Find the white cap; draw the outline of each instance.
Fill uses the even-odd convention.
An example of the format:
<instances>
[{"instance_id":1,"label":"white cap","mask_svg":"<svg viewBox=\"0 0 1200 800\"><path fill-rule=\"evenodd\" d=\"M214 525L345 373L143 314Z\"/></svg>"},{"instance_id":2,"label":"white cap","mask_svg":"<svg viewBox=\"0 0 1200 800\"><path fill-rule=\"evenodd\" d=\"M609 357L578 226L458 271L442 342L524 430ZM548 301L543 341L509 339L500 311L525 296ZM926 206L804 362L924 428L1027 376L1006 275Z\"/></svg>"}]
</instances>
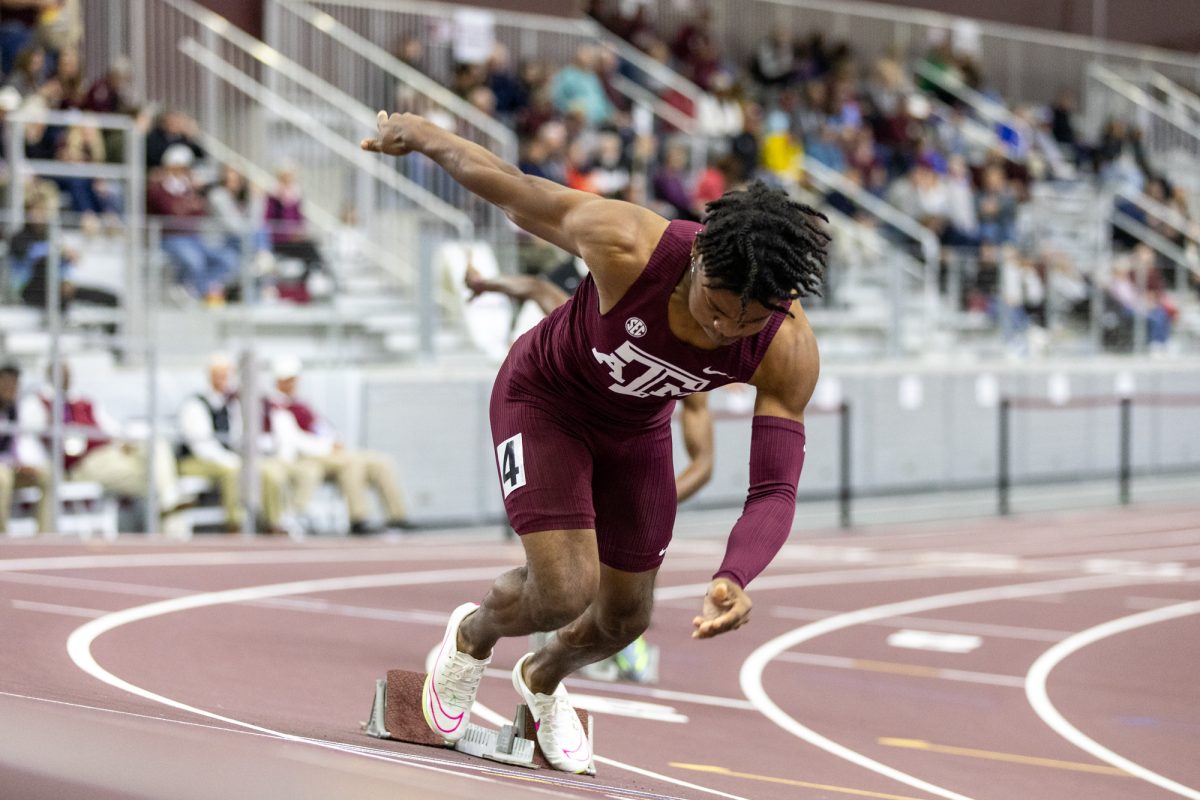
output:
<instances>
[{"instance_id":1,"label":"white cap","mask_svg":"<svg viewBox=\"0 0 1200 800\"><path fill-rule=\"evenodd\" d=\"M167 148L162 157L162 165L166 167L190 167L194 160L194 154L190 147L183 144L174 144Z\"/></svg>"},{"instance_id":2,"label":"white cap","mask_svg":"<svg viewBox=\"0 0 1200 800\"><path fill-rule=\"evenodd\" d=\"M294 356L281 356L274 359L272 363L272 372L273 378L277 381L282 381L298 377L301 373L302 365L300 359Z\"/></svg>"}]
</instances>

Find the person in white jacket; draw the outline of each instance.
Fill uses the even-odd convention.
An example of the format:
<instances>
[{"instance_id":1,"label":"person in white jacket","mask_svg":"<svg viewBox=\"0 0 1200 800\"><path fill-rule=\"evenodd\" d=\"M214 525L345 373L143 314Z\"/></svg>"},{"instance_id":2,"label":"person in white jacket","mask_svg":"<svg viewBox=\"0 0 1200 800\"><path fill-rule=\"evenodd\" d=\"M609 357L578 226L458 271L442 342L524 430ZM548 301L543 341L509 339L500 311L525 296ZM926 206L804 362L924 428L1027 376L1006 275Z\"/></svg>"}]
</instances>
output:
<instances>
[{"instance_id":1,"label":"person in white jacket","mask_svg":"<svg viewBox=\"0 0 1200 800\"><path fill-rule=\"evenodd\" d=\"M180 474L203 477L216 482L226 516L225 524L229 533L241 530L243 512L240 496L241 457L238 452L242 423L240 404L233 382L233 363L226 355L216 353L208 361L208 388L185 399L178 414L181 442L178 453ZM262 524L269 533L287 533L291 524L286 505L287 476L285 466L277 459L263 456L256 461L260 484Z\"/></svg>"},{"instance_id":2,"label":"person in white jacket","mask_svg":"<svg viewBox=\"0 0 1200 800\"><path fill-rule=\"evenodd\" d=\"M348 449L340 442L331 426L296 396L301 364L294 356L275 359L272 369L276 389L266 399L266 431L271 437L275 456L289 466L296 508L302 513L307 510L317 487L327 478L336 481L346 500L353 535L377 532L384 528L370 523L369 488L375 489L384 507L387 529L411 529L391 459L384 455L368 451Z\"/></svg>"}]
</instances>

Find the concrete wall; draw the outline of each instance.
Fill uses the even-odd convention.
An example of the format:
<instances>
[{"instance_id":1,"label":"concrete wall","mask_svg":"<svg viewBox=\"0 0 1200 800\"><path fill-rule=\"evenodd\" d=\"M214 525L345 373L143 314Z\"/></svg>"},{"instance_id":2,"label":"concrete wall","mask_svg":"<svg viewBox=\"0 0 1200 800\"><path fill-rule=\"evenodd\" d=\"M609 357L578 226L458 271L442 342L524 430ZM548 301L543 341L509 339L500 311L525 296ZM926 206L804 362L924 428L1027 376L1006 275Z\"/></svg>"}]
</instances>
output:
<instances>
[{"instance_id":1,"label":"concrete wall","mask_svg":"<svg viewBox=\"0 0 1200 800\"><path fill-rule=\"evenodd\" d=\"M993 486L997 472L997 398L1002 395L1046 400L1064 390L1069 400L1116 397L1118 383L1132 382L1136 395L1187 395L1200 400L1200 363L1106 362L1003 368L936 368L909 364L854 368L826 365L807 419L807 458L799 492L806 497L832 497L837 491L839 471L839 419L832 410L843 396L852 406L852 483L857 495ZM393 455L415 518L428 522L501 520L502 508L487 412L493 374L489 371L310 369L302 376L300 394L333 423L348 444ZM1011 426L1011 470L1015 483L1116 476L1118 452L1118 412L1114 404L1100 407L1013 411ZM1200 405L1174 407L1134 405L1133 465L1143 475L1200 468ZM713 481L690 503L705 506L740 506L747 491L750 419L754 390L738 387L714 391L716 459ZM143 373L77 359L73 364L74 385L124 419L144 418L149 390ZM203 386L203 369L167 368L158 379L158 409L169 425L183 397ZM676 441L676 464L684 463L685 453ZM39 376L33 370L27 373L30 388Z\"/></svg>"},{"instance_id":2,"label":"concrete wall","mask_svg":"<svg viewBox=\"0 0 1200 800\"><path fill-rule=\"evenodd\" d=\"M1138 394L1188 394L1200 400L1200 369L1179 367L1087 365L998 370L891 367L864 369L827 368L808 420L807 460L800 488L803 496L833 496L839 476L837 415L822 409L844 395L852 407L852 479L855 493L892 493L985 486L996 481L998 395L1048 399L1055 388L1065 387L1070 399L1116 396L1118 373L1128 373ZM415 514L428 519L474 519L501 515L501 502L486 414L490 383L486 376L368 376L364 378L361 417L363 444L397 456ZM1011 431L1012 474L1015 482L1084 479L1116 474L1118 450L1118 412L1116 406L1013 411ZM1134 469L1145 474L1176 471L1190 466L1200 471L1200 404L1189 407L1134 407ZM751 392L725 389L712 394L716 423L716 465L712 482L692 502L699 505L741 505L747 487ZM676 464L686 457L677 441Z\"/></svg>"}]
</instances>

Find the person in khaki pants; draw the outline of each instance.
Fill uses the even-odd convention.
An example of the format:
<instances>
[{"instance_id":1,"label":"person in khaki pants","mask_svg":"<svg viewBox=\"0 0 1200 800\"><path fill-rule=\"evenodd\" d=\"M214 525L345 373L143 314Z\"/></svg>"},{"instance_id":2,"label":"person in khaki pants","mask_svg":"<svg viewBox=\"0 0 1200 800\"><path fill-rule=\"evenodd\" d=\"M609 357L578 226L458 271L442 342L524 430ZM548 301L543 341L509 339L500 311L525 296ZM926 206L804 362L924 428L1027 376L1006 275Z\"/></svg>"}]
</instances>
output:
<instances>
[{"instance_id":1,"label":"person in khaki pants","mask_svg":"<svg viewBox=\"0 0 1200 800\"><path fill-rule=\"evenodd\" d=\"M233 363L228 357L218 354L211 357L208 364L209 389L187 398L180 409L179 423L182 439L178 454L180 474L207 478L217 484L229 532L241 530L242 510L240 499L240 480L242 460L235 448L241 429L240 405L233 389ZM287 472L283 463L276 459L264 457L258 460L262 521L269 533L287 533L296 528L286 505Z\"/></svg>"},{"instance_id":2,"label":"person in khaki pants","mask_svg":"<svg viewBox=\"0 0 1200 800\"><path fill-rule=\"evenodd\" d=\"M266 399L265 431L271 436L277 457L289 465L295 505L302 512L306 510L321 482L329 478L336 481L346 500L353 534L364 534L381 531L382 527L370 524L369 488L376 490L384 507L387 529L411 529L391 460L382 454L345 448L336 438L332 430L311 408L296 397L300 370L299 359L285 357L276 360L272 367L275 389Z\"/></svg>"},{"instance_id":3,"label":"person in khaki pants","mask_svg":"<svg viewBox=\"0 0 1200 800\"><path fill-rule=\"evenodd\" d=\"M19 448L19 430L18 399L20 371L14 364L0 366L0 534L7 532L15 488L36 487L42 491L37 510L39 532L48 532L50 524L50 507L48 495L49 474L46 470L23 463L22 454Z\"/></svg>"},{"instance_id":4,"label":"person in khaki pants","mask_svg":"<svg viewBox=\"0 0 1200 800\"><path fill-rule=\"evenodd\" d=\"M119 422L93 401L70 391L71 373L65 362L62 367L65 425L62 453L64 472L68 480L97 483L107 491L120 496L144 497L147 485L148 442L133 441L126 436ZM21 401L22 437L23 452L30 453L29 464L46 469L50 465L49 443L51 411L53 406L53 385L36 394L27 396ZM154 441L154 484L161 515L166 518L182 508L175 458L163 440Z\"/></svg>"}]
</instances>

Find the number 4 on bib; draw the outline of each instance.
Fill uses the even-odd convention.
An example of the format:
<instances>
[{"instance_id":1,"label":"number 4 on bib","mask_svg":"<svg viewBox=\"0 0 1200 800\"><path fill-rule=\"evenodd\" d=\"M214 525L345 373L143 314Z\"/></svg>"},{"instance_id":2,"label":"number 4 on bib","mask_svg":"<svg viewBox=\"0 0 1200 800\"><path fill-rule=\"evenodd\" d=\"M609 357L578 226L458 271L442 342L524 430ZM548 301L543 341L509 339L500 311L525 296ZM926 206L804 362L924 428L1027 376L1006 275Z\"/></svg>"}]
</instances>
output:
<instances>
[{"instance_id":1,"label":"number 4 on bib","mask_svg":"<svg viewBox=\"0 0 1200 800\"><path fill-rule=\"evenodd\" d=\"M523 455L522 434L518 434L500 443L496 449L503 492L505 497L515 490L527 484Z\"/></svg>"}]
</instances>

